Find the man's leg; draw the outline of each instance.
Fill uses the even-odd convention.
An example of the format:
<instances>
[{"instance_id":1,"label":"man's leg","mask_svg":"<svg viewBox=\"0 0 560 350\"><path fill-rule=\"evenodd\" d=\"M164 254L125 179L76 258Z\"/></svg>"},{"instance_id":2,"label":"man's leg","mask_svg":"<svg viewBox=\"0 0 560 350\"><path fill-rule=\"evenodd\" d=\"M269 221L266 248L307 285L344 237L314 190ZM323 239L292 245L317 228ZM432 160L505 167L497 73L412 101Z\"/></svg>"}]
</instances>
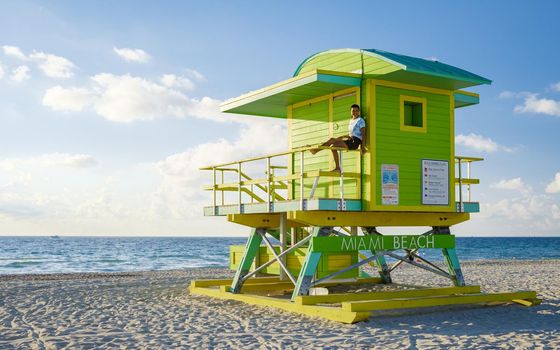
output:
<instances>
[{"instance_id":1,"label":"man's leg","mask_svg":"<svg viewBox=\"0 0 560 350\"><path fill-rule=\"evenodd\" d=\"M341 142L345 145L346 145L342 139L344 137L340 137L336 138L331 138L319 146L323 147L327 147L334 146L336 143ZM322 150L317 148L315 149L313 149L309 150L312 155L313 153L313 155ZM335 147L339 147L341 146L337 146Z\"/></svg>"}]
</instances>

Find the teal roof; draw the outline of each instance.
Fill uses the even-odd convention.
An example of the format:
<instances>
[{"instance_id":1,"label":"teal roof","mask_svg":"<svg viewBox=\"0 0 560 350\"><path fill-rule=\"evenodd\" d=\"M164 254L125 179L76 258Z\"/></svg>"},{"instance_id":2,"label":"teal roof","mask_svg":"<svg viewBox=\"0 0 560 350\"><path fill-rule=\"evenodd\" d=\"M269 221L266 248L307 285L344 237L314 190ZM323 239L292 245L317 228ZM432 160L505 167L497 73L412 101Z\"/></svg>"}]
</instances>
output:
<instances>
[{"instance_id":1,"label":"teal roof","mask_svg":"<svg viewBox=\"0 0 560 350\"><path fill-rule=\"evenodd\" d=\"M403 55L375 49L335 49L320 52L311 56L301 63L294 74L296 76L311 69L320 69L355 73L359 73L366 77L377 78L399 82L453 90L484 84L490 84L491 80L457 67L446 64L438 61ZM362 69L358 68L361 62Z\"/></svg>"},{"instance_id":2,"label":"teal roof","mask_svg":"<svg viewBox=\"0 0 560 350\"><path fill-rule=\"evenodd\" d=\"M491 80L459 68L434 60L430 60L383 51L374 49L364 49L363 51L377 54L387 59L398 63L404 66L406 71L442 77L446 77L463 80L475 82L482 84L490 84Z\"/></svg>"}]
</instances>

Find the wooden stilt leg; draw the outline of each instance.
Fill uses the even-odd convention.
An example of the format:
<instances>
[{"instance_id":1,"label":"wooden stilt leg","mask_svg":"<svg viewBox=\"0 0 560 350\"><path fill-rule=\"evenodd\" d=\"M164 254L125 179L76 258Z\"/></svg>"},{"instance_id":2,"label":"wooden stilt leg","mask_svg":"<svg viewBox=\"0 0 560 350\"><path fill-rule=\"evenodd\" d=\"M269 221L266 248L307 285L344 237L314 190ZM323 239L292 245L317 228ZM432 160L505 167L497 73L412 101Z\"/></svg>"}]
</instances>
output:
<instances>
[{"instance_id":1,"label":"wooden stilt leg","mask_svg":"<svg viewBox=\"0 0 560 350\"><path fill-rule=\"evenodd\" d=\"M311 286L311 283L314 277L319 262L321 257L321 252L313 252L312 242L309 245L308 251L306 255L305 260L298 277L297 282L292 295L292 300L293 302L298 295L307 295ZM328 234L332 229L331 227L314 227L312 232L312 236L315 237Z\"/></svg>"},{"instance_id":2,"label":"wooden stilt leg","mask_svg":"<svg viewBox=\"0 0 560 350\"><path fill-rule=\"evenodd\" d=\"M238 267L234 278L232 282L231 289L231 293L239 293L241 289L243 283L243 279L249 272L255 258L259 253L260 246L262 239L261 234L260 236L259 231L266 231L260 228L252 229L251 233L246 245L245 249L244 254Z\"/></svg>"},{"instance_id":3,"label":"wooden stilt leg","mask_svg":"<svg viewBox=\"0 0 560 350\"><path fill-rule=\"evenodd\" d=\"M382 279L384 283L392 283L392 279L391 277L389 268L383 255L380 255L376 260L377 265L379 274ZM363 227L362 229L365 235L382 235L376 229L375 227ZM374 249L370 250L373 255L378 254Z\"/></svg>"},{"instance_id":4,"label":"wooden stilt leg","mask_svg":"<svg viewBox=\"0 0 560 350\"><path fill-rule=\"evenodd\" d=\"M445 258L446 263L448 267L450 275L452 276L453 280L455 286L465 286L465 283L461 268L454 248L450 248L446 249L442 249L442 252Z\"/></svg>"}]
</instances>

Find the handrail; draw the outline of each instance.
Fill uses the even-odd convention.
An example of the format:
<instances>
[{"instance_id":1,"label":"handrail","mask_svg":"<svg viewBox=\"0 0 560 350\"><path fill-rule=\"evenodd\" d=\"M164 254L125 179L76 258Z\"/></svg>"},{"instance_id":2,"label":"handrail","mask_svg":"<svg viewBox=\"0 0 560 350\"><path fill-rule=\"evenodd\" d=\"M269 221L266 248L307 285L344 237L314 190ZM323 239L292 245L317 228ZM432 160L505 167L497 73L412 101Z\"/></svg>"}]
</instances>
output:
<instances>
[{"instance_id":1,"label":"handrail","mask_svg":"<svg viewBox=\"0 0 560 350\"><path fill-rule=\"evenodd\" d=\"M465 185L467 186L468 202L471 202L471 185L479 183L478 179L474 179L470 177L471 173L471 168L470 166L472 162L484 161L484 158L477 157L455 156L455 164L457 164L458 174L457 178L455 180L458 186L459 204L458 211L461 212L463 211L463 201L462 186ZM467 173L465 178L462 177L462 164L467 164Z\"/></svg>"},{"instance_id":2,"label":"handrail","mask_svg":"<svg viewBox=\"0 0 560 350\"><path fill-rule=\"evenodd\" d=\"M283 152L275 153L268 155L251 158L244 159L221 164L205 166L199 168L199 170L211 170L215 168L241 163L245 163L269 158L273 158L290 154L307 151L313 149L328 150L351 151L358 151L360 150L349 150L346 148L338 147L316 146L306 146L302 147L291 149L293 150Z\"/></svg>"},{"instance_id":3,"label":"handrail","mask_svg":"<svg viewBox=\"0 0 560 350\"><path fill-rule=\"evenodd\" d=\"M198 169L202 170L209 170L213 172L213 183L211 187L205 188L213 191L213 201L214 213L217 214L217 192L221 191L221 205L225 205L224 191L233 191L237 192L237 199L235 204L238 206L239 213L243 213L242 192L250 194L252 204L253 199L261 200L267 203L269 213L273 210L273 203L277 201L287 200L275 190L284 190L289 189L289 181L299 179L301 190L300 196L301 204L301 210L305 210L306 206L306 200L304 197L304 180L310 177L311 173L305 171L304 156L306 151L314 149L337 151L339 152L340 165L340 171L336 174L339 179L340 193L340 210L346 210L346 203L344 197L344 181L343 160L342 151L361 151L359 150L349 150L345 148L337 147L329 147L317 145L294 148L292 150L215 165L206 166ZM273 165L271 162L272 158L290 155L300 153L300 168L298 173L284 174L275 175L275 170L287 170L291 168L281 165ZM265 177L253 179L242 170L242 164L262 160L266 160L266 168L264 172ZM233 182L224 183L224 172L230 172L237 173L237 179ZM316 184L321 176L334 177L330 172L314 171L312 176L316 178ZM254 187L263 192L264 195L262 199L253 192ZM360 186L359 178L353 173L349 173L348 177L357 179L357 186ZM218 171L221 175L221 182L219 185L216 177ZM245 187L250 185L250 191ZM355 191L359 194L360 190Z\"/></svg>"}]
</instances>

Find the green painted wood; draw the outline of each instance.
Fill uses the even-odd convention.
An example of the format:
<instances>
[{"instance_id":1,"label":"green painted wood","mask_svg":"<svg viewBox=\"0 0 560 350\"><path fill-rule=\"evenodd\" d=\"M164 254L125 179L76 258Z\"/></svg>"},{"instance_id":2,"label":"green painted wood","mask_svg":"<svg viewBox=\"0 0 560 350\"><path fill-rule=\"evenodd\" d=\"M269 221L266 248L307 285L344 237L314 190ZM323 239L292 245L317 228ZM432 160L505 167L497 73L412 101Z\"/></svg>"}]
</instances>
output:
<instances>
[{"instance_id":1,"label":"green painted wood","mask_svg":"<svg viewBox=\"0 0 560 350\"><path fill-rule=\"evenodd\" d=\"M301 63L294 74L296 76L317 69L325 69L343 72L363 72L368 77L377 77L382 76L383 79L452 90L483 84L491 84L490 80L457 67L440 62L373 49L344 49L323 51L311 56Z\"/></svg>"},{"instance_id":2,"label":"green painted wood","mask_svg":"<svg viewBox=\"0 0 560 350\"><path fill-rule=\"evenodd\" d=\"M455 248L455 236L451 235L399 235L391 236L387 235L379 236L359 236L337 237L313 237L311 244L313 251L320 252L343 252L361 250L372 250L376 251L383 250L412 249L434 249Z\"/></svg>"},{"instance_id":3,"label":"green painted wood","mask_svg":"<svg viewBox=\"0 0 560 350\"><path fill-rule=\"evenodd\" d=\"M454 285L457 286L464 286L465 284L464 278L462 272L459 261L454 248L446 248L441 250L442 252L446 263L448 267L449 273L452 276Z\"/></svg>"},{"instance_id":4,"label":"green painted wood","mask_svg":"<svg viewBox=\"0 0 560 350\"><path fill-rule=\"evenodd\" d=\"M422 206L422 182L421 159L428 159L444 160L451 161L451 127L449 103L449 96L382 86L378 86L376 91L377 95L376 106L376 130L374 131L376 139L376 156L375 165L377 181L376 190L376 205L382 205L381 194L382 189L381 176L381 170L382 164L397 164L399 168L399 207L416 206ZM423 133L400 130L400 95L426 98L427 118L427 132ZM451 200L451 193L448 194Z\"/></svg>"},{"instance_id":5,"label":"green painted wood","mask_svg":"<svg viewBox=\"0 0 560 350\"><path fill-rule=\"evenodd\" d=\"M314 277L318 265L321 258L321 252L315 252L313 248L313 243L311 242L309 246L308 251L306 255L305 260L297 279L296 285L293 292L291 300L295 302L295 298L300 295L307 295L312 281ZM313 227L313 230L311 234L314 238L318 237L322 232L320 227Z\"/></svg>"},{"instance_id":6,"label":"green painted wood","mask_svg":"<svg viewBox=\"0 0 560 350\"><path fill-rule=\"evenodd\" d=\"M243 284L242 279L248 274L257 254L259 253L259 249L262 239L261 235L259 233L258 229L252 229L248 240L246 245L244 254L242 259L237 269L233 281L232 279L231 292L234 293L239 293Z\"/></svg>"}]
</instances>

